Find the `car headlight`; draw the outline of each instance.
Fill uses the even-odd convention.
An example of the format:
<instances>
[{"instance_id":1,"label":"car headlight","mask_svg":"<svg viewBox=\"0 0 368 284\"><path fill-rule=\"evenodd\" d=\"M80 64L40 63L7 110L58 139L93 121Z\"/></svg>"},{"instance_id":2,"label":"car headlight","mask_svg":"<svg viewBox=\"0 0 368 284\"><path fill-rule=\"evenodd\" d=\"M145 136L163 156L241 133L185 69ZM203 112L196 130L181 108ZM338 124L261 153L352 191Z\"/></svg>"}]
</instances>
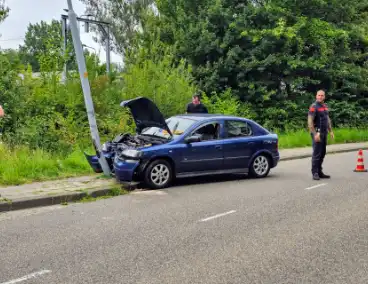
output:
<instances>
[{"instance_id":1,"label":"car headlight","mask_svg":"<svg viewBox=\"0 0 368 284\"><path fill-rule=\"evenodd\" d=\"M103 151L107 152L108 150L106 143L103 143L102 147L102 151Z\"/></svg>"},{"instance_id":2,"label":"car headlight","mask_svg":"<svg viewBox=\"0 0 368 284\"><path fill-rule=\"evenodd\" d=\"M131 158L136 158L134 159L140 158L143 154L143 152L137 150L131 149L125 149L127 150L123 150L121 154L123 156Z\"/></svg>"}]
</instances>

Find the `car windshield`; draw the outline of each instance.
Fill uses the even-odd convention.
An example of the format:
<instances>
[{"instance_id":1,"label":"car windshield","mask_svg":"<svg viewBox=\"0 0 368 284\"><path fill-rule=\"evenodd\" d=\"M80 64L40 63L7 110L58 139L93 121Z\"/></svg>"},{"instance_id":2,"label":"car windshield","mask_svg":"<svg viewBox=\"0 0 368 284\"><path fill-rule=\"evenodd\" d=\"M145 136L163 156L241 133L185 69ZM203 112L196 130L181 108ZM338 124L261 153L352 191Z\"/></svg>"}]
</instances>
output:
<instances>
[{"instance_id":1,"label":"car windshield","mask_svg":"<svg viewBox=\"0 0 368 284\"><path fill-rule=\"evenodd\" d=\"M184 118L175 117L171 117L166 120L166 124L167 124L174 137L180 135L188 129L195 121L190 119ZM164 138L170 138L170 134L165 130L157 127L149 127L144 129L141 133L141 135L149 135L158 136Z\"/></svg>"}]
</instances>

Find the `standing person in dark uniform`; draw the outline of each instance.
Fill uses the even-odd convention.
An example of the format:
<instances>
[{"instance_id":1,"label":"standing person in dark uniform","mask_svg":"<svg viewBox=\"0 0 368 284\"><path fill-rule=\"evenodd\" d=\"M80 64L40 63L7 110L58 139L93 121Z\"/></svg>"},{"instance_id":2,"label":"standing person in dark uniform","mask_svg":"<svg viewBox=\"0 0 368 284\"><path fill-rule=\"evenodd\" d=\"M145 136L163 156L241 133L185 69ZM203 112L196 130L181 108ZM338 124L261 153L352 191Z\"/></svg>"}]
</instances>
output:
<instances>
[{"instance_id":1,"label":"standing person in dark uniform","mask_svg":"<svg viewBox=\"0 0 368 284\"><path fill-rule=\"evenodd\" d=\"M192 102L187 104L186 113L208 113L208 111L206 107L201 103L199 95L195 94L192 98Z\"/></svg>"},{"instance_id":2,"label":"standing person in dark uniform","mask_svg":"<svg viewBox=\"0 0 368 284\"><path fill-rule=\"evenodd\" d=\"M316 101L310 106L308 114L308 125L312 138L313 145L312 168L312 174L314 180L318 180L321 178L330 178L330 176L323 173L322 168L322 164L326 153L327 139L328 132L330 132L331 138L334 139L334 134L332 130L331 120L330 119L327 105L324 103L325 99L325 93L323 90L319 90L316 95Z\"/></svg>"}]
</instances>

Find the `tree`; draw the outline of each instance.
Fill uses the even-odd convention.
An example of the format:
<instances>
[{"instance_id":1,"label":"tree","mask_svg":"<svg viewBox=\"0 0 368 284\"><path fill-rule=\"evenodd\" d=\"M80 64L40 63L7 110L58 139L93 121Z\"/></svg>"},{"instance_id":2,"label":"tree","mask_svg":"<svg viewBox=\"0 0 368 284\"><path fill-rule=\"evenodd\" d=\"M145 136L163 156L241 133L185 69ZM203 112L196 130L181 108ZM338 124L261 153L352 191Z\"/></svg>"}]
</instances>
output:
<instances>
[{"instance_id":1,"label":"tree","mask_svg":"<svg viewBox=\"0 0 368 284\"><path fill-rule=\"evenodd\" d=\"M7 17L9 13L10 9L9 8L5 6L5 0L0 0L0 23L4 21Z\"/></svg>"},{"instance_id":2,"label":"tree","mask_svg":"<svg viewBox=\"0 0 368 284\"><path fill-rule=\"evenodd\" d=\"M10 10L9 8L5 6L5 0L0 0L0 23L1 23L6 19L8 15ZM1 38L1 33L0 36Z\"/></svg>"},{"instance_id":3,"label":"tree","mask_svg":"<svg viewBox=\"0 0 368 284\"><path fill-rule=\"evenodd\" d=\"M368 0L353 0L346 2L334 0L315 0L311 1L277 0L240 1L236 0L198 1L190 0L158 0L157 5L160 15L159 25L155 30L161 30L160 38L169 44L174 45L177 60L185 57L193 67L193 74L199 86L208 94L215 92L222 92L230 88L233 94L245 102L251 102L258 115L257 119L272 126L281 127L288 123L300 128L305 125L305 110L313 99L315 91L320 88L325 88L331 100L332 107L336 106L342 98L347 99L351 107L348 118L363 113L368 107L367 99L368 85L366 78L368 74L367 63L368 45L366 29ZM338 115L338 123L345 123L345 119Z\"/></svg>"},{"instance_id":4,"label":"tree","mask_svg":"<svg viewBox=\"0 0 368 284\"><path fill-rule=\"evenodd\" d=\"M86 13L94 15L97 19L111 23L112 43L110 48L123 56L125 56L129 49L134 45L136 34L142 31L142 26L143 16L146 10L153 6L154 0L80 0L87 5ZM105 45L106 40L104 35L100 30L100 29L94 26L92 29L97 32L99 36L94 40L96 40Z\"/></svg>"},{"instance_id":5,"label":"tree","mask_svg":"<svg viewBox=\"0 0 368 284\"><path fill-rule=\"evenodd\" d=\"M31 64L33 72L40 72L40 58L43 56L52 52L56 54L60 57L60 61L63 61L62 46L63 41L61 31L61 25L60 21L54 20L50 23L42 21L39 23L33 24L29 24L25 37L24 44L20 46L19 50L24 64ZM75 68L76 64L75 56L71 33L68 33L68 38L67 53L69 54L68 58L68 62L69 68ZM63 68L59 67L59 71Z\"/></svg>"},{"instance_id":6,"label":"tree","mask_svg":"<svg viewBox=\"0 0 368 284\"><path fill-rule=\"evenodd\" d=\"M14 49L4 49L6 50L2 50L1 55L7 58L8 61L11 66L11 70L23 70L24 68L23 63L22 65L21 59L19 53L19 51Z\"/></svg>"}]
</instances>

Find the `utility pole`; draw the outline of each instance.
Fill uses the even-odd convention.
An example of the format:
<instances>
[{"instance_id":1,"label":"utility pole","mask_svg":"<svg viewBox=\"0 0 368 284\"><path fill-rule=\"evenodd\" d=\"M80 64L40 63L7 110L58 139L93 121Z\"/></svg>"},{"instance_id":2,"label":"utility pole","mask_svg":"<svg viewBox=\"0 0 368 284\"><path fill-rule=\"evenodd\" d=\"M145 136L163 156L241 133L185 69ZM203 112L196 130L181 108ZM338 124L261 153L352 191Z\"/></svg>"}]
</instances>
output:
<instances>
[{"instance_id":1,"label":"utility pole","mask_svg":"<svg viewBox=\"0 0 368 284\"><path fill-rule=\"evenodd\" d=\"M110 74L111 59L110 54L111 45L110 38L110 23L102 21L94 20L87 18L76 17L76 20L80 22L84 22L85 24L85 32L89 33L89 24L96 24L101 30L103 34L106 41L106 70L107 74ZM65 54L67 43L67 31L68 29L67 20L71 17L67 15L61 15L62 25L63 46L64 56ZM62 76L64 82L64 77L66 80L66 74L67 70L66 61L64 64L64 68ZM66 8L65 11L67 11ZM90 16L92 15L87 15ZM65 25L65 30L64 28Z\"/></svg>"},{"instance_id":2,"label":"utility pole","mask_svg":"<svg viewBox=\"0 0 368 284\"><path fill-rule=\"evenodd\" d=\"M106 42L106 68L107 74L110 74L110 28L111 27L107 26L107 33L105 30Z\"/></svg>"},{"instance_id":3,"label":"utility pole","mask_svg":"<svg viewBox=\"0 0 368 284\"><path fill-rule=\"evenodd\" d=\"M63 52L62 56L65 57L67 48L67 22L66 18L62 17L61 19L62 23L62 33L63 41L62 52ZM65 61L62 76L62 82L64 83L66 82L67 74L67 64Z\"/></svg>"},{"instance_id":4,"label":"utility pole","mask_svg":"<svg viewBox=\"0 0 368 284\"><path fill-rule=\"evenodd\" d=\"M99 162L105 175L110 177L111 172L108 164L103 154L101 156L101 150L100 139L97 126L90 88L84 55L77 24L77 18L72 5L72 0L67 0L69 9L68 13L70 21L70 27L72 35L74 47L77 59L78 67L81 81L88 117L93 144L96 150L96 153L99 159Z\"/></svg>"}]
</instances>

